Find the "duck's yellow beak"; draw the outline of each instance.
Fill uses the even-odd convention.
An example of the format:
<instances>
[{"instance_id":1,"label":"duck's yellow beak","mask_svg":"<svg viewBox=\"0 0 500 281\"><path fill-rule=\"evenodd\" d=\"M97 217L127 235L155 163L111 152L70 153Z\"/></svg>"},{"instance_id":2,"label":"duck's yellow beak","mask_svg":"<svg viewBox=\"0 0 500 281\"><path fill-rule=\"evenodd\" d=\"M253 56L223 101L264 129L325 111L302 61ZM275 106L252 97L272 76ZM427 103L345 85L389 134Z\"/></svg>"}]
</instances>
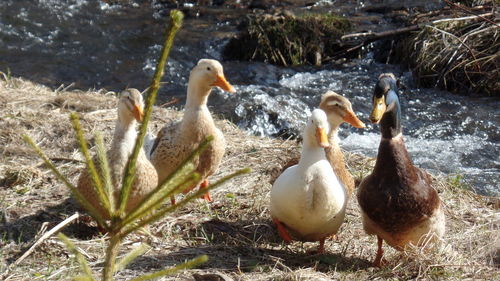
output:
<instances>
[{"instance_id":1,"label":"duck's yellow beak","mask_svg":"<svg viewBox=\"0 0 500 281\"><path fill-rule=\"evenodd\" d=\"M221 74L217 75L215 82L210 86L217 86L224 90L225 91L232 93L235 93L236 91L232 85L225 79L224 75Z\"/></svg>"},{"instance_id":2,"label":"duck's yellow beak","mask_svg":"<svg viewBox=\"0 0 500 281\"><path fill-rule=\"evenodd\" d=\"M349 110L348 110L346 114L343 118L343 122L344 121L348 123L357 128L364 128L366 127L364 123L357 117L353 111Z\"/></svg>"},{"instance_id":3,"label":"duck's yellow beak","mask_svg":"<svg viewBox=\"0 0 500 281\"><path fill-rule=\"evenodd\" d=\"M134 117L138 122L142 122L143 118L144 115L142 106L138 105L134 105L133 108L132 112Z\"/></svg>"},{"instance_id":4,"label":"duck's yellow beak","mask_svg":"<svg viewBox=\"0 0 500 281\"><path fill-rule=\"evenodd\" d=\"M320 127L316 128L316 135L317 141L320 147L325 148L329 147L330 146L327 135L324 128L318 128Z\"/></svg>"},{"instance_id":5,"label":"duck's yellow beak","mask_svg":"<svg viewBox=\"0 0 500 281\"><path fill-rule=\"evenodd\" d=\"M372 123L378 123L381 119L386 110L385 97L386 96L381 96L380 98L374 97L372 111L369 118Z\"/></svg>"}]
</instances>

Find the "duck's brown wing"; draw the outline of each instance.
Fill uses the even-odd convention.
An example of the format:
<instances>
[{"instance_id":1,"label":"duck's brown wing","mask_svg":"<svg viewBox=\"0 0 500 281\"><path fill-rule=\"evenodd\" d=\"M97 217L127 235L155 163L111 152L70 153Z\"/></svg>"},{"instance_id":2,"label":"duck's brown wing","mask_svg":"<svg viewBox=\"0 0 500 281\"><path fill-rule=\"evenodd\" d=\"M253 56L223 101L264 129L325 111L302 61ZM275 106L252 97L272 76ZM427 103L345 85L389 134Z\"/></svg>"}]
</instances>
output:
<instances>
[{"instance_id":1,"label":"duck's brown wing","mask_svg":"<svg viewBox=\"0 0 500 281\"><path fill-rule=\"evenodd\" d=\"M269 182L272 186L276 180L286 169L290 167L298 164L300 159L300 156L296 156L287 160L283 166L273 167L271 171L270 172L270 178Z\"/></svg>"},{"instance_id":2,"label":"duck's brown wing","mask_svg":"<svg viewBox=\"0 0 500 281\"><path fill-rule=\"evenodd\" d=\"M410 182L406 179L401 179L397 175L381 177L375 174L366 177L359 186L358 201L363 212L374 222L385 231L393 233L403 232L410 229L424 220L430 217L439 206L440 202L437 192L431 185L432 181L430 177L426 172L414 167L414 180Z\"/></svg>"},{"instance_id":3,"label":"duck's brown wing","mask_svg":"<svg viewBox=\"0 0 500 281\"><path fill-rule=\"evenodd\" d=\"M157 148L160 143L161 142L165 140L163 139L169 139L175 131L179 128L180 124L180 121L173 121L168 124L165 125L158 133L152 147L150 152L149 155L153 155Z\"/></svg>"},{"instance_id":4,"label":"duck's brown wing","mask_svg":"<svg viewBox=\"0 0 500 281\"><path fill-rule=\"evenodd\" d=\"M346 166L345 159L344 155L339 145L336 143L331 142L331 146L325 149L325 153L328 160L334 172L344 186L347 192L349 199L354 192L355 188L355 184L354 179L351 174L348 170Z\"/></svg>"}]
</instances>

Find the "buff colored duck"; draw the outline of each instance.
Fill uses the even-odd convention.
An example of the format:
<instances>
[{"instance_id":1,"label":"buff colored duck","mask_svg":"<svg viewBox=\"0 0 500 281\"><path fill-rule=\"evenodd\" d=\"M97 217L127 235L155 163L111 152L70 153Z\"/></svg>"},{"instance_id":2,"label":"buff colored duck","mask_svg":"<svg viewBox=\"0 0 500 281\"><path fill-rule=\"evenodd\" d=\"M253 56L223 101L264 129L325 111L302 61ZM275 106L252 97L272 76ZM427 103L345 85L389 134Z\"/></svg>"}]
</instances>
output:
<instances>
[{"instance_id":1,"label":"buff colored duck","mask_svg":"<svg viewBox=\"0 0 500 281\"><path fill-rule=\"evenodd\" d=\"M326 157L324 148L329 147L327 132L330 130L326 114L320 109L315 109L308 121L303 133L303 146L300 159L298 164L288 168L277 178L272 187L270 209L271 215L281 237L287 242L291 242L291 237L288 233L288 229L297 238L304 241L320 241L317 253L324 252L324 242L327 237L336 234L344 219L347 199L346 190L333 171L331 166Z\"/></svg>"},{"instance_id":2,"label":"buff colored duck","mask_svg":"<svg viewBox=\"0 0 500 281\"><path fill-rule=\"evenodd\" d=\"M365 124L359 120L355 113L353 112L351 103L348 99L332 91L328 91L322 95L319 107L321 109L327 114L328 120L330 127L330 131L328 135L330 146L325 149L326 156L332 167L336 175L343 184L349 197L353 194L355 187L354 179L351 174L347 169L344 156L339 145L339 139L338 134L339 128L342 123L346 122L356 128L365 128Z\"/></svg>"},{"instance_id":3,"label":"buff colored duck","mask_svg":"<svg viewBox=\"0 0 500 281\"><path fill-rule=\"evenodd\" d=\"M136 121L141 122L143 117L143 99L141 93L136 89L130 88L121 92L118 103L118 117L116 122L114 134L111 146L107 153L112 183L114 190L115 201L119 200L120 187L122 183L123 175L128 159L133 150L137 136L136 125ZM141 150L137 159L136 172L128 202L126 207L126 211L130 211L156 187L158 183L157 173L154 167L147 158L145 152ZM110 219L99 203L99 198L93 187L91 178L84 167L78 180L77 188L80 192L97 210L105 219ZM94 162L99 172L98 162L95 158Z\"/></svg>"},{"instance_id":4,"label":"buff colored duck","mask_svg":"<svg viewBox=\"0 0 500 281\"><path fill-rule=\"evenodd\" d=\"M441 201L437 192L432 185L432 178L428 173L414 166L403 140L401 121L401 112L395 76L389 73L380 75L379 79L375 87L373 98L373 108L369 119L374 123L380 123L382 137L380 143L375 167L371 174L364 178L359 187L357 196L362 213L363 226L367 234L376 234L378 239L378 249L373 265L381 267L383 254L382 241L399 250L404 250L408 245L423 246L437 241L445 234L445 218Z\"/></svg>"},{"instance_id":5,"label":"buff colored duck","mask_svg":"<svg viewBox=\"0 0 500 281\"><path fill-rule=\"evenodd\" d=\"M220 164L225 151L226 144L222 132L217 128L207 107L207 100L213 87L217 86L228 92L234 93L235 89L225 78L222 65L218 61L210 59L201 59L190 73L187 91L187 99L185 107L183 119L166 125L161 129L156 138L151 151L151 161L155 167L158 173L160 183L179 166L197 146L210 135L214 137L209 148L202 153L195 164L196 170L200 175L201 181L193 186L200 184L200 188L204 188L208 186L208 177L214 173ZM211 201L210 194L207 192L204 197L205 200ZM171 198L172 203L175 204L175 198ZM189 191L192 188L188 188L185 192Z\"/></svg>"},{"instance_id":6,"label":"buff colored duck","mask_svg":"<svg viewBox=\"0 0 500 281\"><path fill-rule=\"evenodd\" d=\"M338 136L340 125L345 122L357 128L365 128L365 124L361 121L358 118L352 109L352 105L348 99L332 91L328 91L322 95L319 107L321 109L327 114L330 131L328 135L330 146L325 148L326 156L332 167L335 173L346 189L349 198L353 194L355 187L355 183L354 179L346 166L344 155L342 152L339 144L340 140ZM283 166L282 171L289 167L297 164L300 158L292 158L288 163ZM273 184L276 178L270 179Z\"/></svg>"}]
</instances>

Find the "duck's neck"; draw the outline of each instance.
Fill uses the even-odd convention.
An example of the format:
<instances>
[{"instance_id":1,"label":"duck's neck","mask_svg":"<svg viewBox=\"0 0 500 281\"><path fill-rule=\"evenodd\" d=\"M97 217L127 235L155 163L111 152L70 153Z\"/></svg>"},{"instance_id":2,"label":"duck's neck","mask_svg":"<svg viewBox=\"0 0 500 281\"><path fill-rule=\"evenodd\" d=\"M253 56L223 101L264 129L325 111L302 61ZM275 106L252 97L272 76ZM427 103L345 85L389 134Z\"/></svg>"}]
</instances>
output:
<instances>
[{"instance_id":1,"label":"duck's neck","mask_svg":"<svg viewBox=\"0 0 500 281\"><path fill-rule=\"evenodd\" d=\"M137 133L135 128L136 126L136 122L134 119L130 120L123 120L119 118L116 123L113 139L111 146L111 150L115 152L115 155L119 155L121 159L127 159L131 153L135 144L135 141L137 137Z\"/></svg>"},{"instance_id":2,"label":"duck's neck","mask_svg":"<svg viewBox=\"0 0 500 281\"><path fill-rule=\"evenodd\" d=\"M399 100L397 94L391 90L387 95L386 99L386 103L389 104L386 111L382 117L380 123L382 138L389 139L393 138L402 134L401 119L401 110Z\"/></svg>"},{"instance_id":3,"label":"duck's neck","mask_svg":"<svg viewBox=\"0 0 500 281\"><path fill-rule=\"evenodd\" d=\"M308 136L304 136L303 143L303 145L301 155L299 162L299 166L310 166L311 164L321 160L326 160L325 150L321 147L316 144L316 140L312 139Z\"/></svg>"},{"instance_id":4,"label":"duck's neck","mask_svg":"<svg viewBox=\"0 0 500 281\"><path fill-rule=\"evenodd\" d=\"M382 137L379 147L377 159L374 169L374 173L385 174L384 178L390 178L399 179L400 175L405 174L410 174L413 167L411 158L405 146L402 134L401 119L401 112L399 100L396 93L394 91L390 91L387 95L387 99L386 100L389 105L380 122Z\"/></svg>"},{"instance_id":5,"label":"duck's neck","mask_svg":"<svg viewBox=\"0 0 500 281\"><path fill-rule=\"evenodd\" d=\"M401 134L397 136L389 139L383 137L379 146L377 158L373 172L374 175L382 175L376 178L385 178L395 180L399 179L403 175L415 175L411 172L414 168L413 163L404 143L403 137Z\"/></svg>"},{"instance_id":6,"label":"duck's neck","mask_svg":"<svg viewBox=\"0 0 500 281\"><path fill-rule=\"evenodd\" d=\"M211 87L200 86L200 83L190 82L188 88L187 99L184 114L181 125L181 135L195 136L199 135L199 132L206 132L216 126L215 125L207 106L207 100L211 90Z\"/></svg>"},{"instance_id":7,"label":"duck's neck","mask_svg":"<svg viewBox=\"0 0 500 281\"><path fill-rule=\"evenodd\" d=\"M331 128L329 134L328 133L328 137L330 144L331 145L338 145L339 141L338 133L340 125L341 124L335 124L329 123L331 124Z\"/></svg>"},{"instance_id":8,"label":"duck's neck","mask_svg":"<svg viewBox=\"0 0 500 281\"><path fill-rule=\"evenodd\" d=\"M190 79L187 90L187 98L185 108L185 110L198 110L201 108L206 108L207 104L207 100L212 87L204 85L204 83L199 83L195 80L193 81Z\"/></svg>"},{"instance_id":9,"label":"duck's neck","mask_svg":"<svg viewBox=\"0 0 500 281\"><path fill-rule=\"evenodd\" d=\"M336 125L333 124L330 132L328 136L330 147L329 147L325 149L326 155L326 157L331 164L334 169L336 173L341 172L340 170L343 169L345 170L344 159L344 157L342 153L340 148L339 141L340 141L338 135L339 125L334 126Z\"/></svg>"}]
</instances>

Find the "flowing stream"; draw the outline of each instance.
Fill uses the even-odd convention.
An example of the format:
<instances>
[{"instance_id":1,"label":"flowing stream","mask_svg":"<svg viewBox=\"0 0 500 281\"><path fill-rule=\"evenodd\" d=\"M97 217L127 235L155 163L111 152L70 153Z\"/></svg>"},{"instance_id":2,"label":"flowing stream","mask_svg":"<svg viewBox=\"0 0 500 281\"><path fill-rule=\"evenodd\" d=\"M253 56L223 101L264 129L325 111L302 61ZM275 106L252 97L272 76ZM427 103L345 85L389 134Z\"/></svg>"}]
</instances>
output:
<instances>
[{"instance_id":1,"label":"flowing stream","mask_svg":"<svg viewBox=\"0 0 500 281\"><path fill-rule=\"evenodd\" d=\"M320 95L330 89L350 98L356 113L366 124L370 112L373 87L379 74L385 72L392 72L402 79L409 88L401 94L405 140L415 163L433 173L459 178L478 193L499 196L500 164L499 99L458 96L447 92L416 87L408 71L395 65L377 63L369 52L364 58L333 66L284 68L258 62L223 62L227 79L237 88L237 93L233 95L215 89L209 101L212 112L230 119L251 134L281 137L298 136L309 113L319 102ZM163 6L154 1L137 1L122 5L111 5L95 0L1 0L0 5L0 71L7 72L56 88L62 84L80 89L101 88L118 91L128 86L142 89L148 85L161 47L167 17ZM238 1L226 1L233 3L234 7L197 8L188 3L180 7L188 11L185 23L176 40L166 71L159 103L167 101L172 97L179 97L183 103L189 71L200 58L213 58L222 60L221 52L229 37L234 35L237 24L246 13L246 9L235 9ZM344 149L375 157L380 139L378 126L368 125L368 129L362 130L343 125L340 135ZM316 1L310 9L332 8L336 1Z\"/></svg>"}]
</instances>

